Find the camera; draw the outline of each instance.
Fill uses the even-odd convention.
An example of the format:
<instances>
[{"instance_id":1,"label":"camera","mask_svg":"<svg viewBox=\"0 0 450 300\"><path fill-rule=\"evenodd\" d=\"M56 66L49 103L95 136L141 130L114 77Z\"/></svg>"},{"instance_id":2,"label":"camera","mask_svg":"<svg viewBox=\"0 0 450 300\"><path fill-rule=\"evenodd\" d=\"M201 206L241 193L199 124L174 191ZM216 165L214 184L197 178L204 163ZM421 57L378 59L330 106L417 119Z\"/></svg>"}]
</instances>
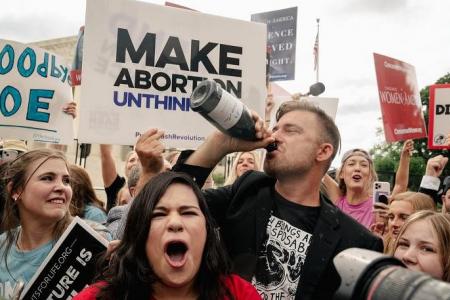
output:
<instances>
[{"instance_id":1,"label":"camera","mask_svg":"<svg viewBox=\"0 0 450 300\"><path fill-rule=\"evenodd\" d=\"M444 282L436 279L424 273L408 270L401 261L393 257L365 249L353 248L349 248L339 253L334 259L334 264L341 278L341 284L334 297L335 300L355 300L359 299L386 300L392 299L401 300L412 299L410 300L450 299L450 283Z\"/></svg>"}]
</instances>

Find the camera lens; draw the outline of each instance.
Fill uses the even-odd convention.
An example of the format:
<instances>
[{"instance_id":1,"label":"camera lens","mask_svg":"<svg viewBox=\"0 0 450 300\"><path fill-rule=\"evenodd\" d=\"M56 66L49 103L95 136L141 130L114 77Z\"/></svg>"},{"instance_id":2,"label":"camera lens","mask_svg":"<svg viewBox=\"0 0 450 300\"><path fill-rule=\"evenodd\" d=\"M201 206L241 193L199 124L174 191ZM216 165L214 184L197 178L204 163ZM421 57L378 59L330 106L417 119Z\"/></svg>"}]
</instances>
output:
<instances>
[{"instance_id":1,"label":"camera lens","mask_svg":"<svg viewBox=\"0 0 450 300\"><path fill-rule=\"evenodd\" d=\"M435 299L450 300L450 283L438 280L426 274L408 269L397 259L386 255L365 249L353 248L349 248L339 253L333 260L336 268L341 278L341 284L334 297L334 300L355 300L360 299L383 300L422 300Z\"/></svg>"}]
</instances>

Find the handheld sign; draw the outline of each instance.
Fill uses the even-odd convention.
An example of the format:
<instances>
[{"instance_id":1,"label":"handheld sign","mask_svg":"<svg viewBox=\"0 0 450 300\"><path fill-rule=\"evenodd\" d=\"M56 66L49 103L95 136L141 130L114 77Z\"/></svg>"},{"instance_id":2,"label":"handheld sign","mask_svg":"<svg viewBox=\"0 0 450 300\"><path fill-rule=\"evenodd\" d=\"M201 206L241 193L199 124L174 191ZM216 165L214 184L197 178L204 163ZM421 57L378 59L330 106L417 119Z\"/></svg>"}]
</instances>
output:
<instances>
[{"instance_id":1,"label":"handheld sign","mask_svg":"<svg viewBox=\"0 0 450 300\"><path fill-rule=\"evenodd\" d=\"M162 128L166 132L162 140L166 147L185 148L197 148L215 128L190 108L190 95L197 85L205 79L214 80L224 89L260 115L264 113L265 86L266 25L221 17L180 8L168 7L136 1L87 0L86 23L84 41L81 98L79 107L80 123L78 138L82 143L98 143L132 145L141 133L152 127Z\"/></svg>"},{"instance_id":2,"label":"handheld sign","mask_svg":"<svg viewBox=\"0 0 450 300\"><path fill-rule=\"evenodd\" d=\"M64 104L72 100L72 93L69 82L69 69L62 58L35 46L30 46L15 42L0 39L0 137L30 140L52 143L69 144L73 139L73 118L62 111Z\"/></svg>"},{"instance_id":3,"label":"handheld sign","mask_svg":"<svg viewBox=\"0 0 450 300\"><path fill-rule=\"evenodd\" d=\"M447 135L450 134L450 84L438 84L430 86L429 93L430 98L429 103L429 126L428 149L445 149L449 148L445 144Z\"/></svg>"},{"instance_id":4,"label":"handheld sign","mask_svg":"<svg viewBox=\"0 0 450 300\"><path fill-rule=\"evenodd\" d=\"M25 288L21 295L20 299L26 300L47 299L70 299L83 289L85 286L91 282L95 274L95 268L96 258L99 253L106 250L108 242L98 233L79 217L75 217L30 281Z\"/></svg>"},{"instance_id":5,"label":"handheld sign","mask_svg":"<svg viewBox=\"0 0 450 300\"><path fill-rule=\"evenodd\" d=\"M414 66L396 59L374 53L374 57L381 109L382 113L385 137L387 142L392 142L426 137L427 135L416 76L415 70Z\"/></svg>"},{"instance_id":6,"label":"handheld sign","mask_svg":"<svg viewBox=\"0 0 450 300\"><path fill-rule=\"evenodd\" d=\"M296 44L297 22L297 7L294 7L285 9L255 14L251 15L251 20L255 22L259 22L267 24L267 45L271 51L269 67L269 81L295 80L295 62Z\"/></svg>"}]
</instances>

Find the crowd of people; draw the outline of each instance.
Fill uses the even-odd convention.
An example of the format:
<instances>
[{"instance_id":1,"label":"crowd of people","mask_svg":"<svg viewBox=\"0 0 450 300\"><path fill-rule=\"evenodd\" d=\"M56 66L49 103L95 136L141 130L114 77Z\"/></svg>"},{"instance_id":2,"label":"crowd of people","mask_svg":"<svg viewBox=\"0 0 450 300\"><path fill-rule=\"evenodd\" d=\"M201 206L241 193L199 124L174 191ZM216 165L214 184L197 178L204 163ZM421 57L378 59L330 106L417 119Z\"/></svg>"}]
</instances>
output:
<instances>
[{"instance_id":1,"label":"crowd of people","mask_svg":"<svg viewBox=\"0 0 450 300\"><path fill-rule=\"evenodd\" d=\"M398 258L409 269L426 273L439 280L450 282L450 178L441 183L440 177L449 159L440 155L429 159L419 191L408 191L409 165L414 141L405 141L401 154L394 188L386 203L375 203L371 195L377 176L371 155L363 149L352 149L343 154L335 179L326 174L338 153L341 142L339 130L333 120L321 109L304 101L293 100L283 103L277 111L275 125L270 131L262 119L253 112L257 141L246 141L231 137L219 131L213 132L198 149L172 152L167 157L161 138L164 133L162 129L151 129L141 135L127 157L123 178L119 173L109 145L100 145L102 175L107 197L106 204L97 198L88 173L81 167L69 164L61 152L50 149L28 150L24 142L4 140L0 158L1 182L0 297L7 298L19 293L18 286L29 281L75 216L82 218L106 239L111 241L107 251L98 259L96 280L73 299L331 299L341 283L332 259L343 250L355 247L381 252ZM230 175L223 187L209 188L205 184L212 170L224 156L233 153L234 161ZM275 150L268 152L260 150L273 143L277 145Z\"/></svg>"}]
</instances>

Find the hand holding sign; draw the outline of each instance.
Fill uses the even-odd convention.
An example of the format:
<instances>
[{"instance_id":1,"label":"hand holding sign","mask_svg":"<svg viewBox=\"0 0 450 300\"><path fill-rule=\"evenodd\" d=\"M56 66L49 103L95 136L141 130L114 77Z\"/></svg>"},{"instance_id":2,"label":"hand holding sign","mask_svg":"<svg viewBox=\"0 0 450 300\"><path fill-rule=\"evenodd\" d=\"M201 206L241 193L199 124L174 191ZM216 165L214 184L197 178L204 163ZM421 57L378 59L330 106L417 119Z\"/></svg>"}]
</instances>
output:
<instances>
[{"instance_id":1,"label":"hand holding sign","mask_svg":"<svg viewBox=\"0 0 450 300\"><path fill-rule=\"evenodd\" d=\"M77 103L73 101L70 102L63 106L63 112L67 114L72 116L75 119L77 115Z\"/></svg>"},{"instance_id":2,"label":"hand holding sign","mask_svg":"<svg viewBox=\"0 0 450 300\"><path fill-rule=\"evenodd\" d=\"M408 158L412 156L414 148L414 141L410 139L409 139L404 142L401 154L401 156L404 156Z\"/></svg>"}]
</instances>

